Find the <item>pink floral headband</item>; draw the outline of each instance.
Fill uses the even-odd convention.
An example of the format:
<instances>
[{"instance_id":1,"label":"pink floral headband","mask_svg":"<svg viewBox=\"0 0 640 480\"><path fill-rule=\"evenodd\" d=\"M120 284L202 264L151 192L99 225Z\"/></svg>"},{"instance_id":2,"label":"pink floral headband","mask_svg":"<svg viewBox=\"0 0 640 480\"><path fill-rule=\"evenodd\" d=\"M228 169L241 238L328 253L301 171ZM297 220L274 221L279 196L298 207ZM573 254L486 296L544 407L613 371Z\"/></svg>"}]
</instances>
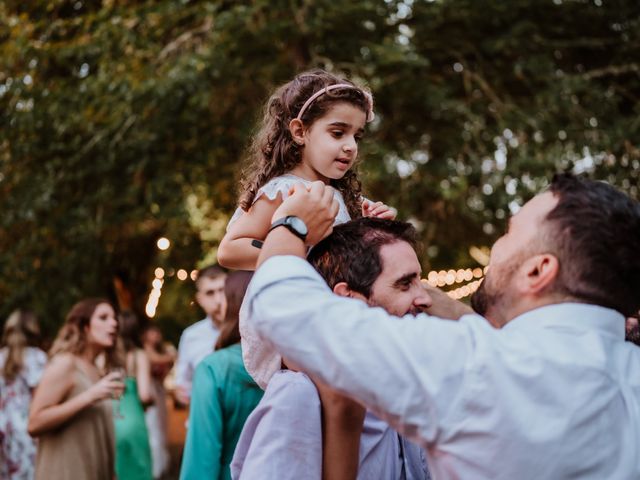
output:
<instances>
[{"instance_id":1,"label":"pink floral headband","mask_svg":"<svg viewBox=\"0 0 640 480\"><path fill-rule=\"evenodd\" d=\"M373 99L370 93L353 85L344 83L340 83L327 86L313 94L304 104L297 115L296 119L301 120L304 113L309 106L320 96L327 93L332 90L343 88L355 89L363 93L368 103L368 108L366 121L367 123L373 121L375 117L373 110Z\"/></svg>"}]
</instances>

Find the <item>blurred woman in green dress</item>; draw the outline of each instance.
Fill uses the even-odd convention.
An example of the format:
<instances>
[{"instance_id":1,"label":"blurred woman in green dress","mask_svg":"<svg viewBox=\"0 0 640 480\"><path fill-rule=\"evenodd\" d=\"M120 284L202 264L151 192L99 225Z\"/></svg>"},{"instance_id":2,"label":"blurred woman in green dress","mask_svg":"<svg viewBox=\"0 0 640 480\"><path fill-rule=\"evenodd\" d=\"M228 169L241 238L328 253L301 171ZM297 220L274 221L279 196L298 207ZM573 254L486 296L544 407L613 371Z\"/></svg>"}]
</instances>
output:
<instances>
[{"instance_id":1,"label":"blurred woman in green dress","mask_svg":"<svg viewBox=\"0 0 640 480\"><path fill-rule=\"evenodd\" d=\"M125 366L123 374L125 386L125 391L121 398L115 402L114 411L116 446L116 473L118 480L152 480L152 467L148 433L145 420L144 409L151 401L151 380L150 363L142 347L141 338L141 331L136 316L128 311L120 315L120 335L126 354Z\"/></svg>"}]
</instances>

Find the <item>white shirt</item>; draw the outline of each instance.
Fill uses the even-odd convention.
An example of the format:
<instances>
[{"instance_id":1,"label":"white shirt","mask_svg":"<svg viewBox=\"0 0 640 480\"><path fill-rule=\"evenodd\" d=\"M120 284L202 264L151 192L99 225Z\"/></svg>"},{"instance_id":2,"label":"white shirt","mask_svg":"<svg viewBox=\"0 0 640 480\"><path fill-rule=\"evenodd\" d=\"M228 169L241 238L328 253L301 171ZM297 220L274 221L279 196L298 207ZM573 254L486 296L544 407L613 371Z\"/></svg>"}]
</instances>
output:
<instances>
[{"instance_id":1,"label":"white shirt","mask_svg":"<svg viewBox=\"0 0 640 480\"><path fill-rule=\"evenodd\" d=\"M179 341L178 356L176 366L176 385L182 387L190 397L192 380L195 370L199 362L206 356L214 351L214 347L220 332L214 325L210 317L206 318L195 323L184 330Z\"/></svg>"},{"instance_id":2,"label":"white shirt","mask_svg":"<svg viewBox=\"0 0 640 480\"><path fill-rule=\"evenodd\" d=\"M322 476L322 423L320 398L315 386L305 373L281 369L273 375L260 402L247 419L236 446L231 466L231 475L234 480L300 480L320 480ZM364 420L360 442L358 480L428 480L429 475L423 453L420 448L401 437L384 422L368 411Z\"/></svg>"},{"instance_id":3,"label":"white shirt","mask_svg":"<svg viewBox=\"0 0 640 480\"><path fill-rule=\"evenodd\" d=\"M366 405L402 433L428 449L429 470L435 479L507 480L548 479L640 479L640 349L624 340L624 318L618 312L601 307L575 303L547 306L523 314L499 330L493 329L482 316L468 315L455 322L422 315L412 322L397 322L381 309L371 309L360 301L333 295L317 272L306 262L298 257L276 257L268 260L256 273L248 291L249 318L259 334L290 361Z\"/></svg>"}]
</instances>

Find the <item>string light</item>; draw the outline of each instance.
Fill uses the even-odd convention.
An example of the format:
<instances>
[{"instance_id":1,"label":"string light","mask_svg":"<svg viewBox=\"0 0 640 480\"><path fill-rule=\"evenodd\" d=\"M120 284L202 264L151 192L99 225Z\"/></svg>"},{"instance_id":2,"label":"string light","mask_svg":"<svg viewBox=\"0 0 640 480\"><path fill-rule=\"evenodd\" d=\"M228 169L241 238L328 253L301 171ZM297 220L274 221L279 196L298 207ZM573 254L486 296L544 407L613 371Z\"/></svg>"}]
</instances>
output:
<instances>
[{"instance_id":1,"label":"string light","mask_svg":"<svg viewBox=\"0 0 640 480\"><path fill-rule=\"evenodd\" d=\"M422 281L427 283L431 286L441 288L468 282L464 285L446 292L448 296L454 299L459 300L468 296L475 292L481 283L488 270L488 265L483 268L471 268L454 270L454 269L436 271L436 270L430 271Z\"/></svg>"},{"instance_id":2,"label":"string light","mask_svg":"<svg viewBox=\"0 0 640 480\"><path fill-rule=\"evenodd\" d=\"M459 300L468 296L475 292L478 288L482 282L482 279L478 280L475 280L463 286L450 291L446 292L448 296L454 299Z\"/></svg>"},{"instance_id":3,"label":"string light","mask_svg":"<svg viewBox=\"0 0 640 480\"><path fill-rule=\"evenodd\" d=\"M454 269L435 271L435 270L428 272L426 279L428 283L432 286L441 288L445 286L449 286L466 282L468 282L474 279L479 279L483 277L487 267L485 269L479 268L470 269L472 268L454 270Z\"/></svg>"},{"instance_id":4,"label":"string light","mask_svg":"<svg viewBox=\"0 0 640 480\"><path fill-rule=\"evenodd\" d=\"M152 289L149 295L145 308L145 312L148 317L152 319L155 315L161 294L161 291L164 281L163 279L165 271L159 267L155 269L155 277L152 283Z\"/></svg>"},{"instance_id":5,"label":"string light","mask_svg":"<svg viewBox=\"0 0 640 480\"><path fill-rule=\"evenodd\" d=\"M157 245L158 249L163 250L167 250L170 246L170 240L165 237L162 237L157 240Z\"/></svg>"},{"instance_id":6,"label":"string light","mask_svg":"<svg viewBox=\"0 0 640 480\"><path fill-rule=\"evenodd\" d=\"M459 300L468 296L475 292L479 286L484 276L488 270L488 265L483 268L476 267L476 268L440 270L441 271L431 270L423 281L434 287L442 288L442 287L455 285L466 282L470 282L465 285L446 292L449 297ZM152 288L145 309L146 315L152 319L155 315L161 294L161 290L164 283L165 271L162 267L157 267L154 272L156 276L152 282ZM176 274L179 280L184 281L188 278L195 282L197 278L197 270L193 269L190 273L183 269L179 269ZM169 248L170 242L164 237L158 240L158 248L164 249ZM161 248L161 240L166 240L166 244L162 243L163 248Z\"/></svg>"}]
</instances>

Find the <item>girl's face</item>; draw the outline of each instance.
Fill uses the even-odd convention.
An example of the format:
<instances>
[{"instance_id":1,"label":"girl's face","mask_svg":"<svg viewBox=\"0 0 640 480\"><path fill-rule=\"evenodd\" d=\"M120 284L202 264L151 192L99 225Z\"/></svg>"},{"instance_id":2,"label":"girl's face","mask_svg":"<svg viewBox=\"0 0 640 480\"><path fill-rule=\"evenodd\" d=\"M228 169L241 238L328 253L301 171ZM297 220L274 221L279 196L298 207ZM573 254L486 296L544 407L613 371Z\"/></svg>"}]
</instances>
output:
<instances>
[{"instance_id":1,"label":"girl's face","mask_svg":"<svg viewBox=\"0 0 640 480\"><path fill-rule=\"evenodd\" d=\"M320 180L327 183L332 179L340 179L355 163L358 152L358 144L363 134L366 120L366 114L356 106L345 102L340 102L332 106L326 114L315 121L309 128L305 129L301 139L304 146L302 150L302 162L296 170L299 175L309 180Z\"/></svg>"},{"instance_id":2,"label":"girl's face","mask_svg":"<svg viewBox=\"0 0 640 480\"><path fill-rule=\"evenodd\" d=\"M118 323L113 308L108 303L101 303L95 309L91 317L86 331L88 343L101 348L109 348L114 345L117 337Z\"/></svg>"}]
</instances>

